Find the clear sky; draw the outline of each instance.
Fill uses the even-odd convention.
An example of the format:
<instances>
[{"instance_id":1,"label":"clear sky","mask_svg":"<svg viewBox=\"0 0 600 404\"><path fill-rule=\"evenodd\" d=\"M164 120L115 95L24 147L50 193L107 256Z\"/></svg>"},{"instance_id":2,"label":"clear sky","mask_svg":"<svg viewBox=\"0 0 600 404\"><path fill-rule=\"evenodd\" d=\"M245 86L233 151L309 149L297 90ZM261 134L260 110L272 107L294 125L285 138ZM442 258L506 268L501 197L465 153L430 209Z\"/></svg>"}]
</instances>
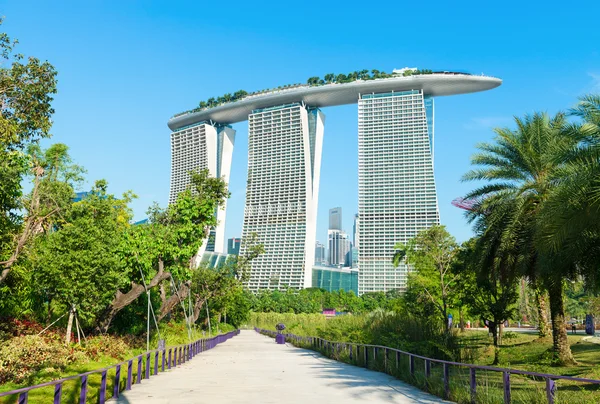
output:
<instances>
[{"instance_id":1,"label":"clear sky","mask_svg":"<svg viewBox=\"0 0 600 404\"><path fill-rule=\"evenodd\" d=\"M52 142L66 142L75 161L88 168L89 187L94 179L106 178L115 195L132 188L140 197L133 203L136 219L144 218L147 207L155 200L165 207L168 199L170 162L169 133L166 123L173 114L195 107L200 100L241 89L249 91L306 81L307 77L366 69L390 70L407 66L439 70L455 70L497 76L504 80L502 87L483 93L435 98L435 172L442 223L461 241L470 237L471 231L460 210L450 205L453 199L466 193L473 185L459 182L468 167L475 143L492 139L492 127L511 125L512 116L543 110L553 113L572 106L580 95L592 91L600 92L600 34L597 29L600 2L587 0L572 3L548 1L459 2L453 1L338 2L204 1L66 1L0 0L0 15L7 17L1 30L20 40L19 52L49 60L59 71L59 93L54 104L56 110ZM342 206L344 228L351 233L353 216L357 209L357 105L325 108L326 120L320 188L317 239L325 242L329 207ZM233 125L237 132L232 169L226 233L227 238L241 235L247 167L247 123Z\"/></svg>"}]
</instances>

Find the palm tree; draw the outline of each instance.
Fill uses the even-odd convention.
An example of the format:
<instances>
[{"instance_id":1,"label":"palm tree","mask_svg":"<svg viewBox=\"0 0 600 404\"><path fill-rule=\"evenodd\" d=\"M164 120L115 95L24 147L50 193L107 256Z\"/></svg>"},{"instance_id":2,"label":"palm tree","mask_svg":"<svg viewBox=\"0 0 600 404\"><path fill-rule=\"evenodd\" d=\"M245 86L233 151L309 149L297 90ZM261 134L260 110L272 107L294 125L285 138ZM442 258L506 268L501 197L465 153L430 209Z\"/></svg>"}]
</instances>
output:
<instances>
[{"instance_id":1,"label":"palm tree","mask_svg":"<svg viewBox=\"0 0 600 404\"><path fill-rule=\"evenodd\" d=\"M496 222L490 221L485 225L496 227L494 231L502 234L499 250L508 255L502 258L534 282L542 284L549 292L554 352L556 361L563 364L574 363L567 337L564 317L563 280L576 277L576 271L574 265L557 265L554 253L540 247L540 211L556 184L561 179L564 162L565 151L574 148L579 139L566 131L567 125L565 115L560 113L551 119L544 112L523 118L515 118L516 130L506 128L495 129L496 135L495 142L477 145L479 152L472 157L472 165L480 166L464 175L463 181L479 180L488 182L468 194L466 198L476 201L474 208L469 214L471 221L492 215L492 211L508 204L514 206L508 219Z\"/></svg>"},{"instance_id":2,"label":"palm tree","mask_svg":"<svg viewBox=\"0 0 600 404\"><path fill-rule=\"evenodd\" d=\"M579 104L569 112L573 115L582 118L582 122L570 125L566 129L579 141L576 147L565 150L566 164L561 168L562 180L551 192L542 212L542 245L561 258L559 264L575 266L589 287L596 289L600 288L600 274L597 263L600 259L600 95L587 95L580 98Z\"/></svg>"}]
</instances>

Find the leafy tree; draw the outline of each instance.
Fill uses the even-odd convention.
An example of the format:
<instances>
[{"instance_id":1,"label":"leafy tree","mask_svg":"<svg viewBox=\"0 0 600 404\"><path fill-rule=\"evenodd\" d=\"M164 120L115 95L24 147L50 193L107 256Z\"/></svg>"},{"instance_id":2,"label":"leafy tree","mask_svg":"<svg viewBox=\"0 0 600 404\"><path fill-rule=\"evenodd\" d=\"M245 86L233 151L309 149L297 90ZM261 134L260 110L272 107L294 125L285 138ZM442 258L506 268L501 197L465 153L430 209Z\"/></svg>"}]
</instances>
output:
<instances>
[{"instance_id":1,"label":"leafy tree","mask_svg":"<svg viewBox=\"0 0 600 404\"><path fill-rule=\"evenodd\" d=\"M504 234L499 240L503 244L496 249L510 255L524 276L528 277L532 284L542 286L549 291L555 357L558 362L565 364L574 362L567 339L564 317L563 290L563 280L575 278L577 270L572 261L558 260L558 255L540 248L540 212L554 187L561 178L561 168L564 161L564 151L574 148L579 139L569 131L564 114L559 114L551 119L545 114L538 113L524 118L515 118L517 129L495 129L496 135L494 143L486 143L478 145L479 152L472 157L472 164L479 166L462 177L466 180L488 181L488 183L467 194L467 198L476 202L468 214L471 220L481 219L485 226L498 226L493 234ZM496 221L486 217L498 209L503 212Z\"/></svg>"},{"instance_id":2,"label":"leafy tree","mask_svg":"<svg viewBox=\"0 0 600 404\"><path fill-rule=\"evenodd\" d=\"M34 57L25 58L13 51L19 41L12 39L5 33L0 33L0 56L7 64L0 67L0 284L4 281L21 253L34 236L40 219L37 215L36 206L39 193L36 182L27 207L22 199L23 195L21 185L23 177L30 171L36 177L43 175L43 171L29 160L24 151L29 144L50 136L51 116L54 112L51 106L52 97L56 92L56 72L53 66Z\"/></svg>"},{"instance_id":3,"label":"leafy tree","mask_svg":"<svg viewBox=\"0 0 600 404\"><path fill-rule=\"evenodd\" d=\"M448 321L449 307L451 301L457 290L457 275L451 271L456 256L459 250L456 241L447 231L444 226L436 225L421 231L405 245L400 243L395 246L397 251L393 260L396 267L404 260L416 270L409 275L409 282L416 284L439 311L446 333L450 333L450 326Z\"/></svg>"},{"instance_id":4,"label":"leafy tree","mask_svg":"<svg viewBox=\"0 0 600 404\"><path fill-rule=\"evenodd\" d=\"M318 77L314 76L316 77L311 77L308 79L307 80L307 84L311 86L317 85L319 82L319 77Z\"/></svg>"},{"instance_id":5,"label":"leafy tree","mask_svg":"<svg viewBox=\"0 0 600 404\"><path fill-rule=\"evenodd\" d=\"M207 170L190 173L191 187L179 194L177 200L166 209L162 209L155 205L149 210L149 223L130 227L124 236L119 253L124 265L124 269L118 283L118 290L100 318L96 327L96 332L107 332L112 320L117 313L137 299L145 291L159 286L162 282L173 278L187 280L191 278L191 272L195 265L197 252L203 240L207 237L209 229L217 224L214 212L223 204L229 195L226 184L221 178L211 178ZM179 304L176 299L171 308Z\"/></svg>"},{"instance_id":6,"label":"leafy tree","mask_svg":"<svg viewBox=\"0 0 600 404\"><path fill-rule=\"evenodd\" d=\"M84 323L90 325L96 317L112 299L122 266L117 253L124 228L127 222L120 219L123 214L129 219L130 213L127 205L131 198L131 194L125 194L122 200L118 201L106 192L107 186L106 181L97 181L91 192L80 202L75 202L69 211L64 212L64 222L57 228L51 231L37 243L33 256L34 268L34 282L37 288L46 292L60 308L62 312L70 311L74 306ZM68 332L67 339L71 336Z\"/></svg>"}]
</instances>

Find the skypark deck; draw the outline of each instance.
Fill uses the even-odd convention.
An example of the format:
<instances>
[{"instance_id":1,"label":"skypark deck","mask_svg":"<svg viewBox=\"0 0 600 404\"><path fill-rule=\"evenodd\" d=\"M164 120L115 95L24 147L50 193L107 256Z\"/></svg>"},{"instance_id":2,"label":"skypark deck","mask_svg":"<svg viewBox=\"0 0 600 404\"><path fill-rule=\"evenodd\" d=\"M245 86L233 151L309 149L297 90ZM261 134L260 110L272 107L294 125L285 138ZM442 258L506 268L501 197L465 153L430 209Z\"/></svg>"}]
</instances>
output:
<instances>
[{"instance_id":1,"label":"skypark deck","mask_svg":"<svg viewBox=\"0 0 600 404\"><path fill-rule=\"evenodd\" d=\"M196 112L192 112L174 117L169 120L168 125L172 131L188 125L192 125L204 121L212 121L224 124L230 124L247 120L249 115L253 110L280 105L303 102L312 107L325 107L356 103L362 94L389 92L397 92L422 89L425 95L440 96L463 94L488 90L500 86L502 82L500 78L454 73L436 73L432 74L405 76L368 80L358 80L353 82L340 84L336 83L317 86L304 86L293 88L286 88L247 97L237 101Z\"/></svg>"}]
</instances>

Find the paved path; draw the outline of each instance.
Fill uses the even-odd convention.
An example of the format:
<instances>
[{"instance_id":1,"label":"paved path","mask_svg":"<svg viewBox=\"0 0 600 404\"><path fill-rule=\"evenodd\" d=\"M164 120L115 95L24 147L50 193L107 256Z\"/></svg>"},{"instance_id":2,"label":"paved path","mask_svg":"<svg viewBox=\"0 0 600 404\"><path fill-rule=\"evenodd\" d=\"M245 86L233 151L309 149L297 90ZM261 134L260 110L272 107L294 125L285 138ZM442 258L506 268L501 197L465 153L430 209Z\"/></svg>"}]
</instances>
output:
<instances>
[{"instance_id":1,"label":"paved path","mask_svg":"<svg viewBox=\"0 0 600 404\"><path fill-rule=\"evenodd\" d=\"M192 360L173 370L152 377L149 381L143 380L141 385L132 388L118 399L117 403L220 403L283 403L334 403L442 403L441 399L423 392L388 375L328 359L315 352L286 345L277 345L272 338L260 335L253 331L247 330L217 347L199 355Z\"/></svg>"}]
</instances>

